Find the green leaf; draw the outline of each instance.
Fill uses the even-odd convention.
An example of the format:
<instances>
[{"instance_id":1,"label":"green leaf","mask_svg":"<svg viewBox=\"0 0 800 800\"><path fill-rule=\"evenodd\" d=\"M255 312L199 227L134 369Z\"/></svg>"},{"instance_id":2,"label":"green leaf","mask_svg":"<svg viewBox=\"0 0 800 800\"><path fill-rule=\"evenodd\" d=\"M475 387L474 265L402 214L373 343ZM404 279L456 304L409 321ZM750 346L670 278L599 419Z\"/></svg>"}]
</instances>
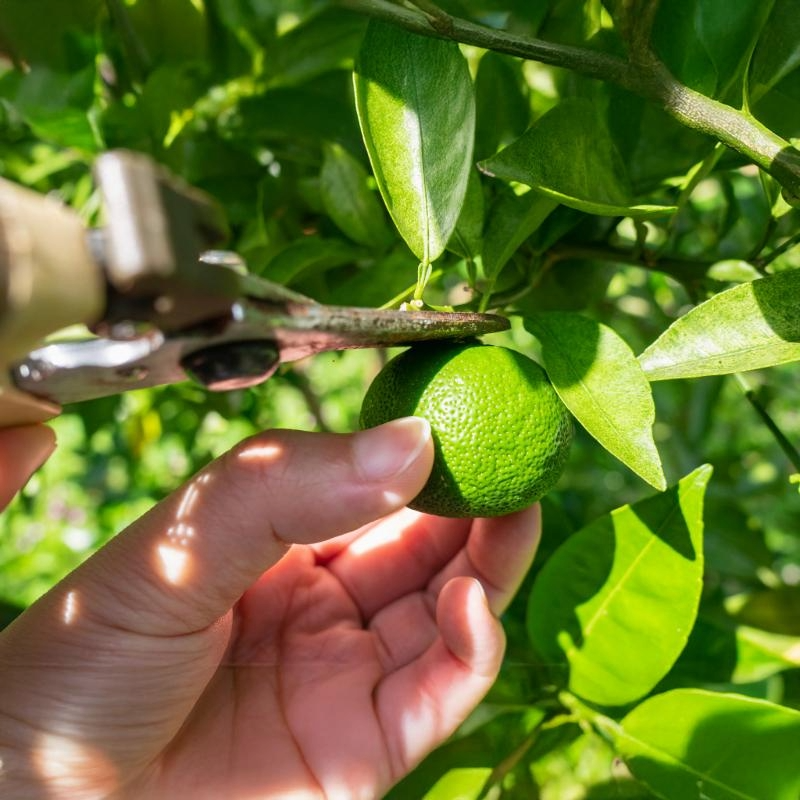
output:
<instances>
[{"instance_id":1,"label":"green leaf","mask_svg":"<svg viewBox=\"0 0 800 800\"><path fill-rule=\"evenodd\" d=\"M800 637L783 635L745 626L737 626L735 634L737 653L736 665L732 678L733 683L749 683L764 679L781 671L800 667Z\"/></svg>"},{"instance_id":2,"label":"green leaf","mask_svg":"<svg viewBox=\"0 0 800 800\"><path fill-rule=\"evenodd\" d=\"M339 9L331 8L313 16L308 20L292 29L277 40L277 49L269 67L277 73L280 85L298 85L330 70L351 68L366 26L365 20L361 17L344 13Z\"/></svg>"},{"instance_id":3,"label":"green leaf","mask_svg":"<svg viewBox=\"0 0 800 800\"><path fill-rule=\"evenodd\" d=\"M260 274L274 282L289 285L300 277L305 277L309 274L319 272L353 262L361 252L344 242L333 239L325 239L315 236L308 236L293 242L272 258Z\"/></svg>"},{"instance_id":4,"label":"green leaf","mask_svg":"<svg viewBox=\"0 0 800 800\"><path fill-rule=\"evenodd\" d=\"M356 105L363 137L378 185L391 216L404 239L423 264L429 264L441 255L456 225L465 195L472 162L475 109L473 87L466 61L455 43L415 35L373 21L368 27L359 55L354 76Z\"/></svg>"},{"instance_id":5,"label":"green leaf","mask_svg":"<svg viewBox=\"0 0 800 800\"><path fill-rule=\"evenodd\" d=\"M122 36L137 39L135 47L140 48L148 61L153 65L201 60L207 57L206 16L194 0L137 0L133 3L128 2L114 4L125 9L122 14L128 18L126 22L114 21L119 28L131 26Z\"/></svg>"},{"instance_id":6,"label":"green leaf","mask_svg":"<svg viewBox=\"0 0 800 800\"><path fill-rule=\"evenodd\" d=\"M322 202L326 212L341 230L355 242L381 250L386 248L392 241L392 234L387 225L382 208L376 196L368 187L368 173L359 161L338 144L330 143L324 146L324 158L320 178L320 190Z\"/></svg>"},{"instance_id":7,"label":"green leaf","mask_svg":"<svg viewBox=\"0 0 800 800\"><path fill-rule=\"evenodd\" d=\"M443 800L452 800L446 792L449 780L457 780L451 775L470 769L479 769L486 774L481 783L480 775L474 775L474 782L483 786L495 766L504 762L523 744L533 730L538 727L545 715L544 711L536 707L493 706L484 701L447 741L431 753L413 770L401 780L384 796L384 800L400 800L428 797L428 792L441 791L437 796ZM542 731L539 742L546 738L548 732ZM470 785L469 778L465 777L465 782Z\"/></svg>"},{"instance_id":8,"label":"green leaf","mask_svg":"<svg viewBox=\"0 0 800 800\"><path fill-rule=\"evenodd\" d=\"M507 56L488 51L480 60L475 81L476 111L475 154L477 158L485 158L494 154L500 146L506 145L523 134L529 123L530 107L522 88L523 84L519 63Z\"/></svg>"},{"instance_id":9,"label":"green leaf","mask_svg":"<svg viewBox=\"0 0 800 800\"><path fill-rule=\"evenodd\" d=\"M603 25L604 3L599 0L550 0L545 6L549 6L548 12L538 33L539 37L548 41L555 41L561 44L598 46L597 40L591 41L602 31ZM613 3L607 0L605 4L613 7Z\"/></svg>"},{"instance_id":10,"label":"green leaf","mask_svg":"<svg viewBox=\"0 0 800 800\"><path fill-rule=\"evenodd\" d=\"M570 99L560 103L536 122L525 134L496 155L480 163L480 168L489 175L527 185L565 205L595 215L648 217L673 212L673 207L653 205L638 205L633 202L631 186L624 162L611 137L604 121L590 102L582 99Z\"/></svg>"},{"instance_id":11,"label":"green leaf","mask_svg":"<svg viewBox=\"0 0 800 800\"><path fill-rule=\"evenodd\" d=\"M626 167L635 190L652 190L667 181L672 183L677 178L682 181L687 173L713 151L715 143L713 139L681 124L656 105L617 86L606 85L602 88L608 96L606 115L607 123L618 152L623 153Z\"/></svg>"},{"instance_id":12,"label":"green leaf","mask_svg":"<svg viewBox=\"0 0 800 800\"><path fill-rule=\"evenodd\" d=\"M383 305L412 286L416 276L418 263L413 255L403 243L396 239L396 246L383 256L364 267L353 270L347 270L346 274L335 273L335 280L330 281L326 301L332 304L377 307Z\"/></svg>"},{"instance_id":13,"label":"green leaf","mask_svg":"<svg viewBox=\"0 0 800 800\"><path fill-rule=\"evenodd\" d=\"M484 246L482 255L485 275L490 279L495 278L522 244L534 233L557 207L558 203L551 198L532 191L519 196L509 190L499 194L490 210L486 226Z\"/></svg>"},{"instance_id":14,"label":"green leaf","mask_svg":"<svg viewBox=\"0 0 800 800\"><path fill-rule=\"evenodd\" d=\"M448 243L448 249L465 258L473 260L479 256L483 247L484 207L484 198L479 173L473 169L470 174L462 209L452 236Z\"/></svg>"},{"instance_id":15,"label":"green leaf","mask_svg":"<svg viewBox=\"0 0 800 800\"><path fill-rule=\"evenodd\" d=\"M631 703L649 692L664 677L685 646L697 612L702 587L703 565L703 500L712 467L705 465L692 472L666 493L614 510L571 536L546 563L534 582L528 603L527 626L532 646L547 664L566 666L567 673L563 681L573 693L592 703L613 706Z\"/></svg>"},{"instance_id":16,"label":"green leaf","mask_svg":"<svg viewBox=\"0 0 800 800\"><path fill-rule=\"evenodd\" d=\"M655 419L655 407L650 385L630 348L612 329L582 315L566 312L546 312L525 318L525 327L542 343L542 356L547 373L561 399L584 428L605 448L643 479L659 490L666 489L666 481L651 430Z\"/></svg>"},{"instance_id":17,"label":"green leaf","mask_svg":"<svg viewBox=\"0 0 800 800\"><path fill-rule=\"evenodd\" d=\"M749 79L750 94L752 101L756 101L767 91L800 66L800 16L797 12L796 0L775 0L771 14L763 29L751 61Z\"/></svg>"},{"instance_id":18,"label":"green leaf","mask_svg":"<svg viewBox=\"0 0 800 800\"><path fill-rule=\"evenodd\" d=\"M361 149L358 127L351 110L339 98L329 93L299 87L273 89L257 96L245 97L238 102L237 113L225 124L229 133L246 139L251 138L258 142L267 141L289 142L295 148L299 142L311 142L317 145L324 141L338 142L354 153Z\"/></svg>"},{"instance_id":19,"label":"green leaf","mask_svg":"<svg viewBox=\"0 0 800 800\"><path fill-rule=\"evenodd\" d=\"M484 785L492 773L492 769L486 768L459 768L448 771L425 795L423 800L477 800L481 796Z\"/></svg>"},{"instance_id":20,"label":"green leaf","mask_svg":"<svg viewBox=\"0 0 800 800\"><path fill-rule=\"evenodd\" d=\"M0 50L30 65L43 64L56 69L68 71L91 61L87 54L78 52L80 63L76 63L76 45L82 38L89 39L93 36L98 12L103 4L102 0L72 0L68 3L58 0L4 0L0 5Z\"/></svg>"},{"instance_id":21,"label":"green leaf","mask_svg":"<svg viewBox=\"0 0 800 800\"><path fill-rule=\"evenodd\" d=\"M682 0L664 4L660 7L653 34L655 48L677 78L694 89L712 97L723 97L734 87L740 84L749 55L771 9L772 0L737 0L736 4L725 0Z\"/></svg>"},{"instance_id":22,"label":"green leaf","mask_svg":"<svg viewBox=\"0 0 800 800\"><path fill-rule=\"evenodd\" d=\"M686 800L691 797L709 800L796 800L800 793L800 772L796 756L800 750L800 712L764 701L733 694L721 694L695 689L679 689L655 696L641 704L624 718L615 737L615 745L635 776L667 800Z\"/></svg>"},{"instance_id":23,"label":"green leaf","mask_svg":"<svg viewBox=\"0 0 800 800\"><path fill-rule=\"evenodd\" d=\"M10 100L37 136L60 146L76 148L85 154L95 152L99 145L89 118L89 112L93 102L93 86L95 79L95 68L91 66L71 75L54 71L44 66L34 66L26 73L10 72L0 80L0 93Z\"/></svg>"},{"instance_id":24,"label":"green leaf","mask_svg":"<svg viewBox=\"0 0 800 800\"><path fill-rule=\"evenodd\" d=\"M693 309L675 322L639 356L640 363L650 381L726 374L768 367L800 360L800 315L797 310L800 293L800 270L791 270L737 286L720 293Z\"/></svg>"},{"instance_id":25,"label":"green leaf","mask_svg":"<svg viewBox=\"0 0 800 800\"><path fill-rule=\"evenodd\" d=\"M800 637L800 585L788 585L765 589L746 594L730 596L726 603L726 607L739 623L790 636Z\"/></svg>"}]
</instances>

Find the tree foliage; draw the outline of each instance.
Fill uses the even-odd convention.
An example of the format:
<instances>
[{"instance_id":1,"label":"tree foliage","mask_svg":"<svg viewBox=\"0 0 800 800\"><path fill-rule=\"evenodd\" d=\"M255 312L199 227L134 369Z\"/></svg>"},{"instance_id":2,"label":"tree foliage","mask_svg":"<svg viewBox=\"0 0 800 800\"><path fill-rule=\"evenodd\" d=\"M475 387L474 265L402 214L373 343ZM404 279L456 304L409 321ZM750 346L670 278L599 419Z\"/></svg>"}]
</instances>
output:
<instances>
[{"instance_id":1,"label":"tree foliage","mask_svg":"<svg viewBox=\"0 0 800 800\"><path fill-rule=\"evenodd\" d=\"M800 538L797 363L800 359L800 23L793 0L543 0L455 0L394 3L381 0L3 0L0 20L0 175L72 204L89 224L103 223L90 166L101 151L123 147L145 152L217 199L227 218L230 242L253 272L333 304L494 310L511 317L512 332L486 337L537 356L580 426L566 475L544 503L545 534L538 561L506 618L509 648L500 679L473 717L387 797L466 798L796 798L800 792ZM60 449L0 521L0 610L6 620L202 464L248 434L269 425L345 431L355 428L361 396L382 355L366 352L322 356L282 371L262 387L217 396L190 385L139 392L69 408L55 421Z\"/></svg>"}]
</instances>

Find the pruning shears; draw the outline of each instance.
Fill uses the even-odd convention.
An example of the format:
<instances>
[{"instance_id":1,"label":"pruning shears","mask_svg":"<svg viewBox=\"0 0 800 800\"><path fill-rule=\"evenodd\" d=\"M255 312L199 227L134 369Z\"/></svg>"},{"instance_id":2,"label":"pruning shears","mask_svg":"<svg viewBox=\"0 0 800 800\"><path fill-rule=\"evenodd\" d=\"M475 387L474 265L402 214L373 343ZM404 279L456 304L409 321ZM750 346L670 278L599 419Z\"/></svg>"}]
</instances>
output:
<instances>
[{"instance_id":1,"label":"pruning shears","mask_svg":"<svg viewBox=\"0 0 800 800\"><path fill-rule=\"evenodd\" d=\"M236 253L213 249L223 239L224 227L218 208L205 194L187 186L145 156L126 151L111 151L98 158L93 173L103 201L103 227L87 228L77 214L60 203L0 178L0 427L46 420L60 413L60 405L193 379L213 391L252 387L270 377L280 364L325 351L393 346L427 340L480 335L509 328L506 318L476 313L383 310L325 305L250 273ZM84 325L88 334L77 340L46 341L51 335L75 325Z\"/></svg>"}]
</instances>

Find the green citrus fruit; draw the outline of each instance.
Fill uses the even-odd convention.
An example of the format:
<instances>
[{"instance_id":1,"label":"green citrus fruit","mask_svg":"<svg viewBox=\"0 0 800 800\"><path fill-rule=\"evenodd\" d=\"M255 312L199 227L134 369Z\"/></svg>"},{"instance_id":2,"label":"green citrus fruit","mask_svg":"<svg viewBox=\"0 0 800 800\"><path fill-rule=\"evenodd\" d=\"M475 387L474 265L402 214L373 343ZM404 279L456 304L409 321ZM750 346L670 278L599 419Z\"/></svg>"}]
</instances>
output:
<instances>
[{"instance_id":1,"label":"green citrus fruit","mask_svg":"<svg viewBox=\"0 0 800 800\"><path fill-rule=\"evenodd\" d=\"M553 488L565 465L572 436L571 418L540 365L516 351L471 341L421 344L408 349L390 361L373 381L364 399L361 412L361 427L371 427L402 416L422 416L430 422L435 446L435 461L428 483L409 506L421 511L448 517L500 516L525 508Z\"/></svg>"}]
</instances>

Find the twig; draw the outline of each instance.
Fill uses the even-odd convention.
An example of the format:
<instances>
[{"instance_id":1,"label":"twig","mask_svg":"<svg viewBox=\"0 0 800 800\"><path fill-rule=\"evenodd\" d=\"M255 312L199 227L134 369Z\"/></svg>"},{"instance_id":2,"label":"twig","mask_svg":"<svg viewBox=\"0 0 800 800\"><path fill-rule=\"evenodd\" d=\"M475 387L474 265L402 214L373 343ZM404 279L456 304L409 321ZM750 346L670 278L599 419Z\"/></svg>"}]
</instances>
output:
<instances>
[{"instance_id":1,"label":"twig","mask_svg":"<svg viewBox=\"0 0 800 800\"><path fill-rule=\"evenodd\" d=\"M756 392L748 383L744 376L737 373L735 377L743 391L746 398L773 436L783 452L796 471L800 473L800 452L783 432L771 416L766 408L758 398Z\"/></svg>"},{"instance_id":2,"label":"twig","mask_svg":"<svg viewBox=\"0 0 800 800\"><path fill-rule=\"evenodd\" d=\"M776 248L765 255L756 259L757 266L763 269L773 261L800 244L800 230Z\"/></svg>"},{"instance_id":3,"label":"twig","mask_svg":"<svg viewBox=\"0 0 800 800\"><path fill-rule=\"evenodd\" d=\"M696 285L715 261L677 257L659 257L651 251L643 248L636 252L617 247L600 245L579 245L567 243L559 243L549 250L547 256L551 264L566 260L583 259L631 265L647 270L667 274L683 284Z\"/></svg>"},{"instance_id":4,"label":"twig","mask_svg":"<svg viewBox=\"0 0 800 800\"><path fill-rule=\"evenodd\" d=\"M591 77L626 84L632 89L634 82L626 61L615 56L583 48L551 43L546 41L517 35L473 23L457 17L449 17L452 24L448 35L444 35L432 25L429 17L424 14L403 8L385 0L338 0L338 5L424 36L449 39L501 53L556 66L561 66Z\"/></svg>"},{"instance_id":5,"label":"twig","mask_svg":"<svg viewBox=\"0 0 800 800\"><path fill-rule=\"evenodd\" d=\"M386 0L337 0L340 6L422 35L443 38L514 56L568 69L588 77L614 83L657 104L683 125L712 137L743 154L764 170L770 172L782 186L788 202L800 206L800 151L748 114L694 91L677 80L651 51L644 53L644 38L656 10L656 2L647 2L650 16L637 26L635 44L641 63L605 53L513 34L481 25L456 17L450 17L447 33L437 28L425 14L400 7Z\"/></svg>"},{"instance_id":6,"label":"twig","mask_svg":"<svg viewBox=\"0 0 800 800\"><path fill-rule=\"evenodd\" d=\"M301 394L318 428L322 432L331 432L331 429L326 420L322 405L318 396L313 387L309 378L304 369L296 367L287 375L291 375L291 381Z\"/></svg>"},{"instance_id":7,"label":"twig","mask_svg":"<svg viewBox=\"0 0 800 800\"><path fill-rule=\"evenodd\" d=\"M661 0L622 0L618 20L621 35L626 45L631 62L641 66L646 66L652 63L655 56L652 47L651 38L652 30Z\"/></svg>"},{"instance_id":8,"label":"twig","mask_svg":"<svg viewBox=\"0 0 800 800\"><path fill-rule=\"evenodd\" d=\"M444 36L448 38L452 36L453 32L453 26L452 17L430 0L409 0L410 3L424 13L429 19L434 28Z\"/></svg>"}]
</instances>

